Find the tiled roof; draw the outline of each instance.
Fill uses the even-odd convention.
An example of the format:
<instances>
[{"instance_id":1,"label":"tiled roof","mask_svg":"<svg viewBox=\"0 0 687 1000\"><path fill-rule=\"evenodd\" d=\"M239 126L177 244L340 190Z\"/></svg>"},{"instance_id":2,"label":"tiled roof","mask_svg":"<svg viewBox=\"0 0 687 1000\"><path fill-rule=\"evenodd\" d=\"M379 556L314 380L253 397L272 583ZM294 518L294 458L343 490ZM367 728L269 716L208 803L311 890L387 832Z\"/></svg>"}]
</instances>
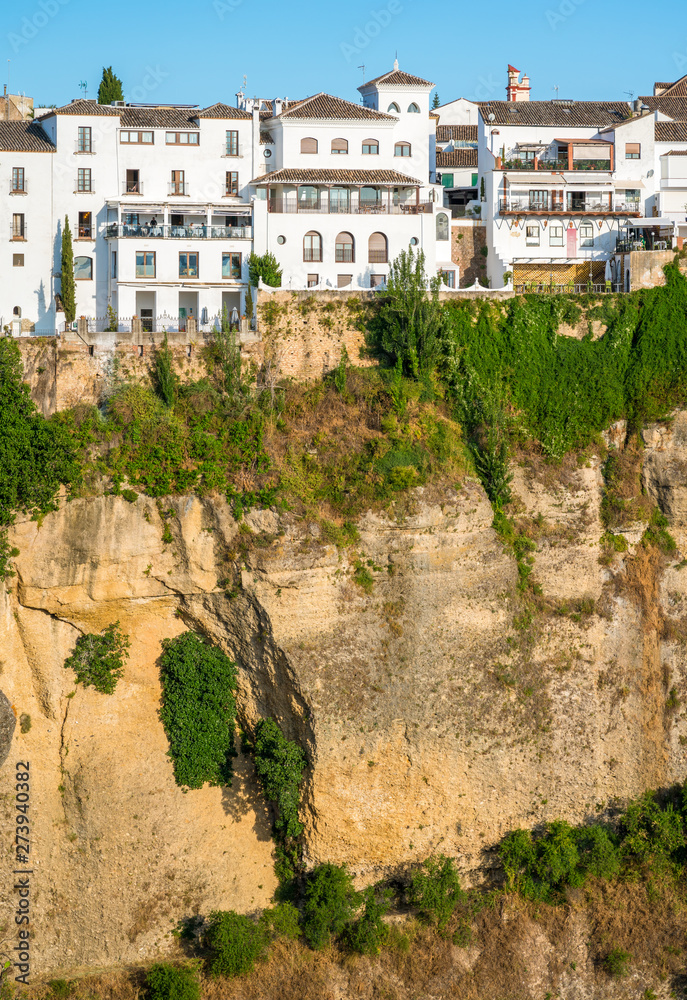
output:
<instances>
[{"instance_id":1,"label":"tiled roof","mask_svg":"<svg viewBox=\"0 0 687 1000\"><path fill-rule=\"evenodd\" d=\"M661 155L674 156L687 156L687 149L685 150L671 150L667 153Z\"/></svg>"},{"instance_id":2,"label":"tiled roof","mask_svg":"<svg viewBox=\"0 0 687 1000\"><path fill-rule=\"evenodd\" d=\"M230 119L251 120L252 116L250 112L246 111L222 103L218 103L197 113L196 117L201 118L224 119Z\"/></svg>"},{"instance_id":3,"label":"tiled roof","mask_svg":"<svg viewBox=\"0 0 687 1000\"><path fill-rule=\"evenodd\" d=\"M655 122L655 141L660 142L687 141L687 121L673 121L669 122Z\"/></svg>"},{"instance_id":4,"label":"tiled roof","mask_svg":"<svg viewBox=\"0 0 687 1000\"><path fill-rule=\"evenodd\" d=\"M654 82L654 90L661 90L665 91L674 85L674 84L665 82Z\"/></svg>"},{"instance_id":5,"label":"tiled roof","mask_svg":"<svg viewBox=\"0 0 687 1000\"><path fill-rule=\"evenodd\" d=\"M655 88L662 89L665 93L659 96L669 96L673 97L680 96L687 96L687 74L672 84L660 83L654 84Z\"/></svg>"},{"instance_id":6,"label":"tiled roof","mask_svg":"<svg viewBox=\"0 0 687 1000\"><path fill-rule=\"evenodd\" d=\"M55 115L75 115L84 116L88 115L107 116L116 116L120 114L122 109L113 107L112 105L100 105L94 100L81 100L76 100L65 106L52 109L40 118L45 118Z\"/></svg>"},{"instance_id":7,"label":"tiled roof","mask_svg":"<svg viewBox=\"0 0 687 1000\"><path fill-rule=\"evenodd\" d=\"M275 141L270 132L265 130L260 130L260 144L274 144Z\"/></svg>"},{"instance_id":8,"label":"tiled roof","mask_svg":"<svg viewBox=\"0 0 687 1000\"><path fill-rule=\"evenodd\" d=\"M268 183L281 184L358 184L362 185L373 184L419 185L423 182L409 176L393 170L352 170L340 169L302 169L284 168L259 177L249 183L256 184L264 184Z\"/></svg>"},{"instance_id":9,"label":"tiled roof","mask_svg":"<svg viewBox=\"0 0 687 1000\"><path fill-rule=\"evenodd\" d=\"M0 150L8 152L55 152L56 148L38 123L31 121L0 121Z\"/></svg>"},{"instance_id":10,"label":"tiled roof","mask_svg":"<svg viewBox=\"0 0 687 1000\"><path fill-rule=\"evenodd\" d=\"M463 148L452 151L436 153L436 168L455 167L466 167L477 166L478 162L478 149Z\"/></svg>"},{"instance_id":11,"label":"tiled roof","mask_svg":"<svg viewBox=\"0 0 687 1000\"><path fill-rule=\"evenodd\" d=\"M433 111L430 111L429 115L430 119L436 119L438 122L440 119L440 115Z\"/></svg>"},{"instance_id":12,"label":"tiled roof","mask_svg":"<svg viewBox=\"0 0 687 1000\"><path fill-rule=\"evenodd\" d=\"M118 110L121 116L121 126L126 127L190 129L198 129L197 119L198 110L166 107L146 108L139 108L125 107Z\"/></svg>"},{"instance_id":13,"label":"tiled roof","mask_svg":"<svg viewBox=\"0 0 687 1000\"><path fill-rule=\"evenodd\" d=\"M394 116L379 112L351 102L324 93L320 93L288 107L279 117L283 119L297 118L302 119L315 119L396 121Z\"/></svg>"},{"instance_id":14,"label":"tiled roof","mask_svg":"<svg viewBox=\"0 0 687 1000\"><path fill-rule=\"evenodd\" d=\"M359 90L366 88L372 85L402 86L415 87L432 87L435 85L423 79L396 69L371 80L366 82Z\"/></svg>"},{"instance_id":15,"label":"tiled roof","mask_svg":"<svg viewBox=\"0 0 687 1000\"><path fill-rule=\"evenodd\" d=\"M485 122L491 125L527 125L585 127L598 128L616 123L630 117L631 111L629 104L625 102L583 102L541 101L519 102L491 101L480 105L480 112ZM496 118L489 122L489 116L492 112Z\"/></svg>"},{"instance_id":16,"label":"tiled roof","mask_svg":"<svg viewBox=\"0 0 687 1000\"><path fill-rule=\"evenodd\" d=\"M452 140L478 142L478 125L438 125L436 131L436 137L438 142L448 142Z\"/></svg>"},{"instance_id":17,"label":"tiled roof","mask_svg":"<svg viewBox=\"0 0 687 1000\"><path fill-rule=\"evenodd\" d=\"M687 120L687 97L674 96L644 97L639 99L652 111L659 111L674 120Z\"/></svg>"}]
</instances>

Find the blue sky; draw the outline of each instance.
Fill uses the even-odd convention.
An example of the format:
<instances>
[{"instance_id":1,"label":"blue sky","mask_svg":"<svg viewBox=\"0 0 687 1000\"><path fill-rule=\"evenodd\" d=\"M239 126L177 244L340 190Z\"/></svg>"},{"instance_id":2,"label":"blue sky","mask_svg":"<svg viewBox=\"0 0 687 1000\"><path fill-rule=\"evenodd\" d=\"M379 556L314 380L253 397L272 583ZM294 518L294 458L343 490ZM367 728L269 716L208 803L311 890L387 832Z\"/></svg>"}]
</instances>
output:
<instances>
[{"instance_id":1,"label":"blue sky","mask_svg":"<svg viewBox=\"0 0 687 1000\"><path fill-rule=\"evenodd\" d=\"M78 84L88 82L88 96L95 97L103 66L111 65L123 80L126 100L208 105L219 100L232 104L246 74L248 95L300 98L323 90L356 101L364 69L368 79L391 69L396 51L402 68L435 82L442 102L461 96L477 99L504 99L508 62L531 76L532 98L627 99L626 91L650 94L654 80L671 81L687 73L687 6L683 0L660 0L660 18L638 0L532 0L516 6L509 0L464 4L442 0L387 0L383 2L306 0L293 4L271 0L165 0L114 0L30 0L7 8L2 27L2 83L10 71L10 90L32 96L37 102L63 104L82 94Z\"/></svg>"}]
</instances>

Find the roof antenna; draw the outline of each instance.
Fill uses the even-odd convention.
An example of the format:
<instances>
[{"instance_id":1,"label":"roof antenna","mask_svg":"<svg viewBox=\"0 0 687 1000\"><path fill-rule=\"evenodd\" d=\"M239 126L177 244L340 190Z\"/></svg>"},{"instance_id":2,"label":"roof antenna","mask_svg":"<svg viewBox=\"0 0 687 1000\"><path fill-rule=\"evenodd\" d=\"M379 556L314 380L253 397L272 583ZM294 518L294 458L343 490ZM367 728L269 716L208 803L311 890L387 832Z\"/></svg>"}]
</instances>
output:
<instances>
[{"instance_id":1,"label":"roof antenna","mask_svg":"<svg viewBox=\"0 0 687 1000\"><path fill-rule=\"evenodd\" d=\"M559 92L559 87L558 85L554 85L552 89L556 94L556 96L555 100L558 100Z\"/></svg>"},{"instance_id":2,"label":"roof antenna","mask_svg":"<svg viewBox=\"0 0 687 1000\"><path fill-rule=\"evenodd\" d=\"M630 98L630 103L633 101L634 97L634 92L632 91L625 91L627 92L623 92Z\"/></svg>"},{"instance_id":3,"label":"roof antenna","mask_svg":"<svg viewBox=\"0 0 687 1000\"><path fill-rule=\"evenodd\" d=\"M366 67L365 64L363 64L358 67L358 68L362 70L363 76L363 85L365 82L365 71Z\"/></svg>"},{"instance_id":4,"label":"roof antenna","mask_svg":"<svg viewBox=\"0 0 687 1000\"><path fill-rule=\"evenodd\" d=\"M394 71L398 71L399 67L398 58L398 51L396 50L395 56L394 67Z\"/></svg>"},{"instance_id":5,"label":"roof antenna","mask_svg":"<svg viewBox=\"0 0 687 1000\"><path fill-rule=\"evenodd\" d=\"M87 81L82 81L79 83L79 87L83 92L83 99L87 101Z\"/></svg>"}]
</instances>

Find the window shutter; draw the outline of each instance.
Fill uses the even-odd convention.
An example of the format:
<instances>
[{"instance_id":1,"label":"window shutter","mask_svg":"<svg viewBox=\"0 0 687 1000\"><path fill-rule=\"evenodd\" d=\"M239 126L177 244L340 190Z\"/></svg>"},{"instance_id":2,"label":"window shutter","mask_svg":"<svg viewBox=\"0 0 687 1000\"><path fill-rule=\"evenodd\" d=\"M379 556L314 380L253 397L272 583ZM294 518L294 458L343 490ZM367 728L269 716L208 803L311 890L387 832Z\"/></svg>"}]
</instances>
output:
<instances>
[{"instance_id":1,"label":"window shutter","mask_svg":"<svg viewBox=\"0 0 687 1000\"><path fill-rule=\"evenodd\" d=\"M314 138L305 138L301 140L301 154L316 154L318 151L318 141Z\"/></svg>"},{"instance_id":2,"label":"window shutter","mask_svg":"<svg viewBox=\"0 0 687 1000\"><path fill-rule=\"evenodd\" d=\"M641 143L626 143L626 156L640 156L641 150Z\"/></svg>"},{"instance_id":3,"label":"window shutter","mask_svg":"<svg viewBox=\"0 0 687 1000\"><path fill-rule=\"evenodd\" d=\"M383 233L373 233L369 239L369 249L372 251L386 251L386 239Z\"/></svg>"},{"instance_id":4,"label":"window shutter","mask_svg":"<svg viewBox=\"0 0 687 1000\"><path fill-rule=\"evenodd\" d=\"M333 153L348 153L348 141L345 139L339 138L332 141L331 148Z\"/></svg>"}]
</instances>

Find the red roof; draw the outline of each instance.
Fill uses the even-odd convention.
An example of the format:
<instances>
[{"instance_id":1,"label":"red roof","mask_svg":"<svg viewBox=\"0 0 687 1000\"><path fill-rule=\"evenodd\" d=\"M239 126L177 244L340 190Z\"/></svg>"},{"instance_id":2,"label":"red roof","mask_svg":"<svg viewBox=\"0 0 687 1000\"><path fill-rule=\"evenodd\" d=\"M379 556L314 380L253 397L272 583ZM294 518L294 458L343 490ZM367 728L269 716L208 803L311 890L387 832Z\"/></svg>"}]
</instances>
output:
<instances>
[{"instance_id":1,"label":"red roof","mask_svg":"<svg viewBox=\"0 0 687 1000\"><path fill-rule=\"evenodd\" d=\"M511 72L519 73L520 71L518 70L513 66L509 64L508 67L508 71Z\"/></svg>"}]
</instances>

